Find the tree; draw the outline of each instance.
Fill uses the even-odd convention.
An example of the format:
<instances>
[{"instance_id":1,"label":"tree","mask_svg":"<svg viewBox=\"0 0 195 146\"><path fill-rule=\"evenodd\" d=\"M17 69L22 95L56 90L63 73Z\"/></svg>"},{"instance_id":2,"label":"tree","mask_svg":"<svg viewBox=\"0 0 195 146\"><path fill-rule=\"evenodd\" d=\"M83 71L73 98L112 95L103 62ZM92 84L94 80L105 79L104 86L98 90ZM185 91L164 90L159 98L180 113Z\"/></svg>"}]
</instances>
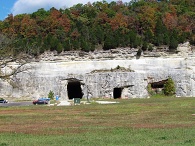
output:
<instances>
[{"instance_id":1,"label":"tree","mask_svg":"<svg viewBox=\"0 0 195 146\"><path fill-rule=\"evenodd\" d=\"M56 50L59 54L60 53L63 51L63 46L60 42L59 44L58 42Z\"/></svg>"},{"instance_id":2,"label":"tree","mask_svg":"<svg viewBox=\"0 0 195 146\"><path fill-rule=\"evenodd\" d=\"M89 52L90 50L90 45L85 39L81 38L81 49L84 51Z\"/></svg>"},{"instance_id":3,"label":"tree","mask_svg":"<svg viewBox=\"0 0 195 146\"><path fill-rule=\"evenodd\" d=\"M190 44L195 45L195 35L193 35L190 40Z\"/></svg>"},{"instance_id":4,"label":"tree","mask_svg":"<svg viewBox=\"0 0 195 146\"><path fill-rule=\"evenodd\" d=\"M163 22L167 28L168 30L172 30L177 27L178 23L178 18L176 14L177 13L172 13L168 12L166 13L165 14L163 20Z\"/></svg>"},{"instance_id":5,"label":"tree","mask_svg":"<svg viewBox=\"0 0 195 146\"><path fill-rule=\"evenodd\" d=\"M50 42L49 41L50 45L50 51L53 51L57 49L59 42L59 40L54 36L52 36ZM60 49L60 46L59 47Z\"/></svg>"},{"instance_id":6,"label":"tree","mask_svg":"<svg viewBox=\"0 0 195 146\"><path fill-rule=\"evenodd\" d=\"M99 25L96 26L96 24L92 29L94 35L96 40L97 41L93 43L98 44L102 44L104 40L104 35L105 37L103 28Z\"/></svg>"},{"instance_id":7,"label":"tree","mask_svg":"<svg viewBox=\"0 0 195 146\"><path fill-rule=\"evenodd\" d=\"M136 59L139 59L141 56L143 50L142 49L138 49L136 56Z\"/></svg>"},{"instance_id":8,"label":"tree","mask_svg":"<svg viewBox=\"0 0 195 146\"><path fill-rule=\"evenodd\" d=\"M52 101L54 98L54 92L50 90L50 92L48 94L48 99L49 97Z\"/></svg>"},{"instance_id":9,"label":"tree","mask_svg":"<svg viewBox=\"0 0 195 146\"><path fill-rule=\"evenodd\" d=\"M151 30L147 29L144 34L145 38L145 41L150 42L152 43L153 41L154 36Z\"/></svg>"},{"instance_id":10,"label":"tree","mask_svg":"<svg viewBox=\"0 0 195 146\"><path fill-rule=\"evenodd\" d=\"M134 48L142 46L143 41L153 44L157 46L162 45L166 45L170 46L170 49L174 49L177 45L177 44L189 40L194 44L195 20L195 4L194 0L172 0L168 2L165 0L161 0L161 2L156 2L156 0L134 0L125 4L120 0L115 2L113 1L109 4L104 0L101 2L89 3L85 5L79 4L69 8L57 10L56 7L46 11L42 8L31 14L22 14L14 16L11 13L4 21L0 21L0 33L4 34L10 37L17 37L18 42L16 47L18 52L28 53L33 52L32 54L38 54L42 53L46 50L56 51L78 49L90 50L96 46L104 46L104 49L120 47L134 47ZM177 31L176 35L172 36L172 32ZM40 46L38 50L36 46ZM53 36L55 40L52 40ZM83 38L85 42L83 44Z\"/></svg>"},{"instance_id":11,"label":"tree","mask_svg":"<svg viewBox=\"0 0 195 146\"><path fill-rule=\"evenodd\" d=\"M173 82L172 78L169 77L164 86L164 93L166 96L170 96L174 95L176 90L175 87L174 80Z\"/></svg>"},{"instance_id":12,"label":"tree","mask_svg":"<svg viewBox=\"0 0 195 146\"><path fill-rule=\"evenodd\" d=\"M8 81L12 78L11 77L21 72L23 72L27 70L27 68L23 66L27 63L24 56L19 56L13 59L11 58L4 58L0 60L0 79L3 79ZM12 62L17 62L15 66L14 64L13 66L9 63L14 63Z\"/></svg>"},{"instance_id":13,"label":"tree","mask_svg":"<svg viewBox=\"0 0 195 146\"><path fill-rule=\"evenodd\" d=\"M13 45L14 42L18 42L13 38L9 38L6 36L2 34L0 34L0 79L6 81L12 85L13 85L13 77L19 73L26 71L31 68L27 66L25 66L29 61L29 56L25 54L21 53L18 53L17 50L19 48L15 48ZM18 86L17 84L16 86Z\"/></svg>"},{"instance_id":14,"label":"tree","mask_svg":"<svg viewBox=\"0 0 195 146\"><path fill-rule=\"evenodd\" d=\"M145 51L148 49L148 43L144 41L142 46L142 50Z\"/></svg>"},{"instance_id":15,"label":"tree","mask_svg":"<svg viewBox=\"0 0 195 146\"><path fill-rule=\"evenodd\" d=\"M122 27L127 27L127 18L121 13L116 13L115 17L113 17L110 21L111 28L114 30L116 30Z\"/></svg>"},{"instance_id":16,"label":"tree","mask_svg":"<svg viewBox=\"0 0 195 146\"><path fill-rule=\"evenodd\" d=\"M70 51L72 49L71 46L71 42L70 38L66 38L64 42L63 41L63 45L64 51Z\"/></svg>"},{"instance_id":17,"label":"tree","mask_svg":"<svg viewBox=\"0 0 195 146\"><path fill-rule=\"evenodd\" d=\"M178 46L178 42L176 38L172 37L171 37L170 41L169 50L176 50L176 49Z\"/></svg>"},{"instance_id":18,"label":"tree","mask_svg":"<svg viewBox=\"0 0 195 146\"><path fill-rule=\"evenodd\" d=\"M129 33L130 45L130 46L135 48L139 46L140 44L141 46L140 40L136 32L135 32L131 30Z\"/></svg>"},{"instance_id":19,"label":"tree","mask_svg":"<svg viewBox=\"0 0 195 146\"><path fill-rule=\"evenodd\" d=\"M146 30L150 30L152 32L154 31L156 20L156 9L153 5L153 7L149 5L147 5L139 7L138 12L138 17L141 29L141 33L142 33Z\"/></svg>"},{"instance_id":20,"label":"tree","mask_svg":"<svg viewBox=\"0 0 195 146\"><path fill-rule=\"evenodd\" d=\"M157 20L155 30L155 35L154 44L158 46L163 45L163 44L168 45L170 41L169 35L166 27L163 23L161 19L161 18L160 16Z\"/></svg>"},{"instance_id":21,"label":"tree","mask_svg":"<svg viewBox=\"0 0 195 146\"><path fill-rule=\"evenodd\" d=\"M20 28L19 26L20 34L21 34L23 38L28 39L29 41L36 37L38 35L38 31L37 29L38 27L35 20L30 18L30 16L28 15L24 15L22 20L21 21Z\"/></svg>"},{"instance_id":22,"label":"tree","mask_svg":"<svg viewBox=\"0 0 195 146\"><path fill-rule=\"evenodd\" d=\"M45 8L41 8L39 9L35 12L31 14L31 17L35 19L43 20L44 19L48 16L49 16L49 12L44 9Z\"/></svg>"},{"instance_id":23,"label":"tree","mask_svg":"<svg viewBox=\"0 0 195 146\"><path fill-rule=\"evenodd\" d=\"M117 44L117 42L114 37L113 34L106 34L103 48L105 50L113 49L116 48Z\"/></svg>"}]
</instances>

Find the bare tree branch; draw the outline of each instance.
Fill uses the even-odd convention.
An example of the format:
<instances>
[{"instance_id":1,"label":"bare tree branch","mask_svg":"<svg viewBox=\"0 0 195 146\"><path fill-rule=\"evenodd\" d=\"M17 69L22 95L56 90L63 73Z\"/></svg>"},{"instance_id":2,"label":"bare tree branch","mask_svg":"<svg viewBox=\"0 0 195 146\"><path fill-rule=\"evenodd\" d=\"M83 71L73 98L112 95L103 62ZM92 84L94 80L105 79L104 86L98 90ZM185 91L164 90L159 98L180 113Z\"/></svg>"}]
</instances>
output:
<instances>
[{"instance_id":1,"label":"bare tree branch","mask_svg":"<svg viewBox=\"0 0 195 146\"><path fill-rule=\"evenodd\" d=\"M0 79L7 80L9 80L12 76L25 71L29 69L28 67L25 67L25 64L28 63L30 57L24 53L22 53L16 52L18 48L15 48L13 44L15 43L13 42L17 42L17 40L13 38L9 38L2 34L0 34ZM15 54L15 52L17 53L19 54Z\"/></svg>"},{"instance_id":2,"label":"bare tree branch","mask_svg":"<svg viewBox=\"0 0 195 146\"><path fill-rule=\"evenodd\" d=\"M27 65L28 61L28 58L24 56L25 57L11 59L7 60L4 60L0 61L0 77L1 79L5 79L10 77L14 75L25 71L31 68L29 67L24 67L26 63Z\"/></svg>"}]
</instances>

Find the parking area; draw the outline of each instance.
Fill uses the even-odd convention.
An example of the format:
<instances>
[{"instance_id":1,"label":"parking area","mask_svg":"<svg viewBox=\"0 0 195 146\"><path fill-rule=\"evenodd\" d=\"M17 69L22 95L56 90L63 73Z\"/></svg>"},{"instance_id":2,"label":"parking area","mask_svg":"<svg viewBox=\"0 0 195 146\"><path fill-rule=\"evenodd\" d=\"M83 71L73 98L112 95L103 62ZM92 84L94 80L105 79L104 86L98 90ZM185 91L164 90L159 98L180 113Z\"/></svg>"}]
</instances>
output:
<instances>
[{"instance_id":1,"label":"parking area","mask_svg":"<svg viewBox=\"0 0 195 146\"><path fill-rule=\"evenodd\" d=\"M32 101L25 101L21 102L14 102L4 103L0 103L0 107L4 107L15 106L26 106L33 105Z\"/></svg>"}]
</instances>

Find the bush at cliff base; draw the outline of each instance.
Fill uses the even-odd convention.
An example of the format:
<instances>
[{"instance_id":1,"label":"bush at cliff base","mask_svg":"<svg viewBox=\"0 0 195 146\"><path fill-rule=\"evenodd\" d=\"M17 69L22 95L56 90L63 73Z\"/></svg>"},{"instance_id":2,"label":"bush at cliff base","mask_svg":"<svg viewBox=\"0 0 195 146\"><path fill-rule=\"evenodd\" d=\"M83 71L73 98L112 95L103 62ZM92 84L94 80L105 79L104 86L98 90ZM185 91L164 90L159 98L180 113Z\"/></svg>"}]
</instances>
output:
<instances>
[{"instance_id":1,"label":"bush at cliff base","mask_svg":"<svg viewBox=\"0 0 195 146\"><path fill-rule=\"evenodd\" d=\"M164 93L166 96L170 96L175 95L175 89L176 91L174 81L170 78L168 78L168 79L164 86Z\"/></svg>"}]
</instances>

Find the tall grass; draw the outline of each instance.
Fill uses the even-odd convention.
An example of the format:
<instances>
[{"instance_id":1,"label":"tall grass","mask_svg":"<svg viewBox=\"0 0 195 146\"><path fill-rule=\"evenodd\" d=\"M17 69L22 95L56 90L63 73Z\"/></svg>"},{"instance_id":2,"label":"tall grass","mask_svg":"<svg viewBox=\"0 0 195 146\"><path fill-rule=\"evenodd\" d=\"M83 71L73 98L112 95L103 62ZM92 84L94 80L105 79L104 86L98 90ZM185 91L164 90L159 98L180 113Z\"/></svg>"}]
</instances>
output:
<instances>
[{"instance_id":1,"label":"tall grass","mask_svg":"<svg viewBox=\"0 0 195 146\"><path fill-rule=\"evenodd\" d=\"M146 146L157 145L193 145L195 142L195 115L195 98L153 98L151 99L141 99L119 100L120 104L101 105L97 104L63 107L36 106L22 107L4 107L0 108L0 146L35 146L44 146L42 145L51 146L57 146L61 145L72 146L87 145L116 146L121 145L125 146L134 145L142 145Z\"/></svg>"}]
</instances>

